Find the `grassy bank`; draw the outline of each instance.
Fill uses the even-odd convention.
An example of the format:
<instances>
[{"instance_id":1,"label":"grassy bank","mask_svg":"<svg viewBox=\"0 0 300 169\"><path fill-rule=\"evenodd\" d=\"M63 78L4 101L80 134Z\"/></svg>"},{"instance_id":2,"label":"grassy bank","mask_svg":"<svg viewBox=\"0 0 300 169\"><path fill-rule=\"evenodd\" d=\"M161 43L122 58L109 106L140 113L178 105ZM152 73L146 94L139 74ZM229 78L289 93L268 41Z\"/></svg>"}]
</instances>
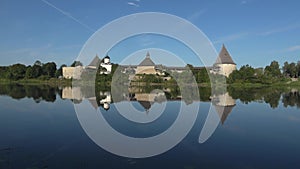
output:
<instances>
[{"instance_id":1,"label":"grassy bank","mask_svg":"<svg viewBox=\"0 0 300 169\"><path fill-rule=\"evenodd\" d=\"M257 83L236 83L228 84L228 86L235 87L245 87L249 88L266 87L300 87L300 81L283 81L281 82L271 83L267 84Z\"/></svg>"},{"instance_id":2,"label":"grassy bank","mask_svg":"<svg viewBox=\"0 0 300 169\"><path fill-rule=\"evenodd\" d=\"M40 79L28 79L14 80L4 79L0 79L0 84L14 84L31 85L42 85L59 86L71 86L72 84L72 80L68 79L62 79L53 78L49 79L44 79L46 80Z\"/></svg>"}]
</instances>

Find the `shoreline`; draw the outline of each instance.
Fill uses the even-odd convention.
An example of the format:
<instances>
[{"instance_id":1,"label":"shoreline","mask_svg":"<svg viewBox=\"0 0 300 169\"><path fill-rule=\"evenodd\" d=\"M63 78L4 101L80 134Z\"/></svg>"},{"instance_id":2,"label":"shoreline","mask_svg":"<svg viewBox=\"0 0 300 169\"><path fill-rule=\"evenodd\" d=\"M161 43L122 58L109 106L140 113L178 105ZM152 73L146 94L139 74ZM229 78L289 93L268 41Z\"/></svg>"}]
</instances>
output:
<instances>
[{"instance_id":1,"label":"shoreline","mask_svg":"<svg viewBox=\"0 0 300 169\"><path fill-rule=\"evenodd\" d=\"M24 79L18 80L0 79L0 84L11 84L30 85L39 85L60 86L72 86L72 80L70 79L62 79L52 78L48 80L36 79ZM296 81L280 82L270 84L252 83L238 83L226 84L227 87L242 88L251 88L272 87L293 87L300 88L300 80ZM133 86L141 86L139 87L148 86L176 86L179 84L175 83L148 83L150 84L132 85ZM197 83L198 87L211 87L211 83ZM106 83L105 85L97 83L99 84L96 86L103 86L110 87L111 85L110 83Z\"/></svg>"}]
</instances>

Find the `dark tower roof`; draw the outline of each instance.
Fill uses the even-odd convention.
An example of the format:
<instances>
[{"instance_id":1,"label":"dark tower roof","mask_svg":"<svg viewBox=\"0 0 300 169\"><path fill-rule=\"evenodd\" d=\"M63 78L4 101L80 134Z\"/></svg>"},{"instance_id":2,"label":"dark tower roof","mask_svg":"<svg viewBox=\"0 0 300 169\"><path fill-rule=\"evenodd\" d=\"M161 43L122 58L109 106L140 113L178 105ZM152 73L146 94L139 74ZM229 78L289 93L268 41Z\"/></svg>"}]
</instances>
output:
<instances>
[{"instance_id":1,"label":"dark tower roof","mask_svg":"<svg viewBox=\"0 0 300 169\"><path fill-rule=\"evenodd\" d=\"M98 56L97 54L88 66L93 66L97 67L99 65L100 61L100 60Z\"/></svg>"},{"instance_id":2,"label":"dark tower roof","mask_svg":"<svg viewBox=\"0 0 300 169\"><path fill-rule=\"evenodd\" d=\"M110 57L108 55L103 58L111 59L110 58Z\"/></svg>"},{"instance_id":3,"label":"dark tower roof","mask_svg":"<svg viewBox=\"0 0 300 169\"><path fill-rule=\"evenodd\" d=\"M228 116L231 112L235 105L229 106L221 106L215 105L215 108L220 117L221 122L223 125L225 121Z\"/></svg>"},{"instance_id":4,"label":"dark tower roof","mask_svg":"<svg viewBox=\"0 0 300 169\"><path fill-rule=\"evenodd\" d=\"M146 58L138 65L141 66L155 66L154 62L151 60L149 52L147 52Z\"/></svg>"},{"instance_id":5,"label":"dark tower roof","mask_svg":"<svg viewBox=\"0 0 300 169\"><path fill-rule=\"evenodd\" d=\"M98 107L99 107L97 103L96 98L89 98L88 100L92 106L96 109L98 109Z\"/></svg>"},{"instance_id":6,"label":"dark tower roof","mask_svg":"<svg viewBox=\"0 0 300 169\"><path fill-rule=\"evenodd\" d=\"M146 111L150 109L151 107L151 102L147 101L138 101Z\"/></svg>"},{"instance_id":7,"label":"dark tower roof","mask_svg":"<svg viewBox=\"0 0 300 169\"><path fill-rule=\"evenodd\" d=\"M215 64L232 64L236 65L233 60L226 48L224 44L223 44L222 48L216 61Z\"/></svg>"}]
</instances>

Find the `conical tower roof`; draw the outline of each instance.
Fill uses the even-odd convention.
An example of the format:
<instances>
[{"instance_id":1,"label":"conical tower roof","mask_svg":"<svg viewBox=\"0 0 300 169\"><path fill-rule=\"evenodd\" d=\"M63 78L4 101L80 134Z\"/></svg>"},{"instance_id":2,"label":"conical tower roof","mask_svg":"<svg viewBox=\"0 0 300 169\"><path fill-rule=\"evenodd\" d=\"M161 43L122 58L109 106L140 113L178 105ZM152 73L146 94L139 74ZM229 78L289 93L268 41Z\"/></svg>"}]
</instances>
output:
<instances>
[{"instance_id":1,"label":"conical tower roof","mask_svg":"<svg viewBox=\"0 0 300 169\"><path fill-rule=\"evenodd\" d=\"M97 67L99 65L100 61L100 60L98 56L97 54L88 66L93 66Z\"/></svg>"},{"instance_id":2,"label":"conical tower roof","mask_svg":"<svg viewBox=\"0 0 300 169\"><path fill-rule=\"evenodd\" d=\"M215 108L217 112L218 113L222 124L224 124L224 123L228 116L231 112L235 105L231 106L221 106L215 105Z\"/></svg>"},{"instance_id":3,"label":"conical tower roof","mask_svg":"<svg viewBox=\"0 0 300 169\"><path fill-rule=\"evenodd\" d=\"M226 48L224 44L223 44L222 48L216 61L215 64L232 64L236 65L233 60Z\"/></svg>"},{"instance_id":4,"label":"conical tower roof","mask_svg":"<svg viewBox=\"0 0 300 169\"><path fill-rule=\"evenodd\" d=\"M155 63L151 60L149 52L147 52L146 57L139 65L140 66L155 66Z\"/></svg>"}]
</instances>

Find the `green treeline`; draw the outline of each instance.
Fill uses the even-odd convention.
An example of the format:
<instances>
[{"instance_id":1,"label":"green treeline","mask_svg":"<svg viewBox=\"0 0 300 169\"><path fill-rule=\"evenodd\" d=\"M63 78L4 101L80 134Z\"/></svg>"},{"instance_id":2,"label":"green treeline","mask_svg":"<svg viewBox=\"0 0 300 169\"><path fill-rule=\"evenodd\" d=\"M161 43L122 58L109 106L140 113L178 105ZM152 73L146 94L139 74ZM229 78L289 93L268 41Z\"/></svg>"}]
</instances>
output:
<instances>
[{"instance_id":1,"label":"green treeline","mask_svg":"<svg viewBox=\"0 0 300 169\"><path fill-rule=\"evenodd\" d=\"M8 66L0 66L0 79L8 80L13 81L31 79L48 80L52 78L58 78L62 76L62 68L68 66L64 64L57 69L57 67L56 63L52 62L43 63L37 60L33 65L28 65L28 66L19 63ZM80 64L82 64L77 62L79 61L74 61L70 66L74 67Z\"/></svg>"},{"instance_id":2,"label":"green treeline","mask_svg":"<svg viewBox=\"0 0 300 169\"><path fill-rule=\"evenodd\" d=\"M283 82L290 81L291 78L298 78L300 75L300 62L296 63L292 62L293 63L284 62L284 66L280 67L279 63L276 61L272 61L270 65L269 65L264 68L254 68L248 65L243 66L238 70L233 71L230 75L227 80L228 83L254 83L267 84L271 84L279 82Z\"/></svg>"},{"instance_id":3,"label":"green treeline","mask_svg":"<svg viewBox=\"0 0 300 169\"><path fill-rule=\"evenodd\" d=\"M232 72L228 78L226 78L228 84L263 84L268 85L283 82L288 82L292 78L299 78L300 74L300 61L296 63L292 62L291 63L285 62L281 68L277 61L272 61L269 65L264 68L253 68L252 66L248 65L241 66L241 68ZM58 68L55 62L41 63L40 61L36 61L33 65L14 64L9 66L0 66L0 79L10 81L26 80L30 79L45 80L62 77L62 68L67 66L64 64ZM167 70L162 71L165 75L149 75L141 74L132 81L143 82L147 84L154 83L166 84L187 83L191 83L195 80L199 84L209 84L221 75L212 75L205 69L195 69L192 65L188 64L183 72L174 72ZM96 84L101 85L110 85L113 79L123 82L129 82L128 78L131 73L125 72L123 67L117 64L112 64L112 70L111 74L100 74L101 68L100 66L97 72L84 72L83 77L90 77L86 74L96 75ZM70 66L82 65L79 61L74 61ZM169 76L169 79L164 79Z\"/></svg>"},{"instance_id":4,"label":"green treeline","mask_svg":"<svg viewBox=\"0 0 300 169\"><path fill-rule=\"evenodd\" d=\"M18 63L19 64L15 64L8 66L1 66L0 69L0 78L3 79L15 80L26 79L35 79L37 78L45 80L45 79L49 79L55 77L61 76L61 69L57 70L56 65L54 62L49 62L44 64L39 61L37 61L32 65L26 66L22 64Z\"/></svg>"}]
</instances>

